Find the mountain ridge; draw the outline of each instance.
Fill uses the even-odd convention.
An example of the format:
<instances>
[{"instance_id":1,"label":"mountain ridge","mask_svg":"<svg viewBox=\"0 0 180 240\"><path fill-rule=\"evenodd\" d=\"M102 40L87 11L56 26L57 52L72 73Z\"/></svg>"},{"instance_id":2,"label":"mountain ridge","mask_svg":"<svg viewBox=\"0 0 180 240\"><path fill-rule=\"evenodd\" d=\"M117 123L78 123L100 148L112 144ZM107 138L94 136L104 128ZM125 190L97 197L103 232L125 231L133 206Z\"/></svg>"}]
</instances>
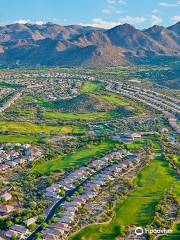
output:
<instances>
[{"instance_id":1,"label":"mountain ridge","mask_svg":"<svg viewBox=\"0 0 180 240\"><path fill-rule=\"evenodd\" d=\"M28 66L35 66L39 65L46 66L64 66L68 67L79 66L100 66L125 65L128 63L135 62L139 59L146 59L162 57L176 57L180 58L180 22L179 22L167 28L156 25L144 30L137 29L129 24L125 24L117 26L111 29L102 29L77 25L63 26L57 24L49 23L41 25L33 24L13 24L0 27L0 65L5 67Z\"/></svg>"}]
</instances>

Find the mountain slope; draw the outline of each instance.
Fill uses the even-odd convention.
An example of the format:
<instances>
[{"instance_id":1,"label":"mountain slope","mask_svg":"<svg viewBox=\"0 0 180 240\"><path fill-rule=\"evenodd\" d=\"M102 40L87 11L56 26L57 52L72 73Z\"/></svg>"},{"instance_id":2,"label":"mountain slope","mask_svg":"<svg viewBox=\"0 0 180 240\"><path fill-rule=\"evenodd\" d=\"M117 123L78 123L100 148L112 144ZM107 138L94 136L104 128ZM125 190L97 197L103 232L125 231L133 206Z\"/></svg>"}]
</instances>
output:
<instances>
[{"instance_id":1,"label":"mountain slope","mask_svg":"<svg viewBox=\"0 0 180 240\"><path fill-rule=\"evenodd\" d=\"M64 66L68 67L75 66L93 66L91 67L101 66L124 65L130 62L143 61L147 60L150 61L155 61L157 57L164 58L173 57L180 58L180 37L179 32L180 24L178 23L168 28L166 28L159 26L154 26L146 30L141 31L128 24L124 24L113 28L109 30L105 30L75 25L67 26L62 26L52 23L48 23L43 25L21 24L16 24L0 27L0 65L8 67L21 66L35 66L39 65L50 66Z\"/></svg>"},{"instance_id":2,"label":"mountain slope","mask_svg":"<svg viewBox=\"0 0 180 240\"><path fill-rule=\"evenodd\" d=\"M101 31L103 30L97 28L80 26L76 25L66 26L62 26L57 24L49 23L41 25L33 24L23 24L15 23L17 24L13 24L5 26L1 26L0 29L0 43L17 40L28 39L39 40L49 38L56 40L60 40L69 39L79 36L79 35L88 33L94 31Z\"/></svg>"},{"instance_id":3,"label":"mountain slope","mask_svg":"<svg viewBox=\"0 0 180 240\"><path fill-rule=\"evenodd\" d=\"M178 35L180 36L180 21L178 22L172 26L168 27L168 29L174 32Z\"/></svg>"},{"instance_id":4,"label":"mountain slope","mask_svg":"<svg viewBox=\"0 0 180 240\"><path fill-rule=\"evenodd\" d=\"M156 25L144 31L144 33L166 48L167 48L170 53L172 53L180 50L180 36L178 36L175 32L170 30L163 27L161 27Z\"/></svg>"}]
</instances>

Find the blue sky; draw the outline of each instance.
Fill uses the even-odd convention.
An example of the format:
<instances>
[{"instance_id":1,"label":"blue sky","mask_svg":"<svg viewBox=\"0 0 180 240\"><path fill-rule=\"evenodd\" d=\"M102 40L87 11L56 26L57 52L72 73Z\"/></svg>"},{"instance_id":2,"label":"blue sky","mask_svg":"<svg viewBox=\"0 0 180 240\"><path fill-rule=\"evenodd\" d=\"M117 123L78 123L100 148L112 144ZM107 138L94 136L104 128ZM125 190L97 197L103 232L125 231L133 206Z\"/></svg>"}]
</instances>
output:
<instances>
[{"instance_id":1,"label":"blue sky","mask_svg":"<svg viewBox=\"0 0 180 240\"><path fill-rule=\"evenodd\" d=\"M18 22L24 23L27 22L42 24L44 22L55 22L64 25L77 24L90 25L98 27L110 28L118 24L129 23L139 28L146 28L156 24L167 26L171 25L180 20L180 0L0 0L0 25Z\"/></svg>"}]
</instances>

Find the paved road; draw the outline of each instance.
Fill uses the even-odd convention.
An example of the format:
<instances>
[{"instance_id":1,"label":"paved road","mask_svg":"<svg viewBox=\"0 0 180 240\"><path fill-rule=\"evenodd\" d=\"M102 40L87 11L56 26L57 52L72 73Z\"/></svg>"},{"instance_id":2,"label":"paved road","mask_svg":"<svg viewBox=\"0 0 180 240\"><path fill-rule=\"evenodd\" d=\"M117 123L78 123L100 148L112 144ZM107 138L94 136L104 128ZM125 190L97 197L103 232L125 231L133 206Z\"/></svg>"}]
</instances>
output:
<instances>
[{"instance_id":1,"label":"paved road","mask_svg":"<svg viewBox=\"0 0 180 240\"><path fill-rule=\"evenodd\" d=\"M91 178L92 177L101 172L107 168L113 165L113 163L108 164L110 165L105 166L91 175L83 181L77 186L74 188L67 191L66 192L65 196L59 200L53 205L43 223L48 223L48 222L54 215L59 207L66 201L66 197L71 197L74 193L75 192L79 189L78 188L90 180ZM34 240L36 236L36 234L42 231L43 230L42 226L42 222L41 225L39 225L36 229L30 236L25 239L28 240Z\"/></svg>"}]
</instances>

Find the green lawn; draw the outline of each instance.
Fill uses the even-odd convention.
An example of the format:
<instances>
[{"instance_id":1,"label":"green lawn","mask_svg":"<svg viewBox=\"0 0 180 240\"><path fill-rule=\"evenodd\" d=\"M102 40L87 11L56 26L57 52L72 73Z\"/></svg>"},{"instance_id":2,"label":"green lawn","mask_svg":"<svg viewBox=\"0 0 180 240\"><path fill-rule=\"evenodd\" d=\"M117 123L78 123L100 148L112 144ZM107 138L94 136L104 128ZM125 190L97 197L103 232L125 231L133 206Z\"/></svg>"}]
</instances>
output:
<instances>
[{"instance_id":1,"label":"green lawn","mask_svg":"<svg viewBox=\"0 0 180 240\"><path fill-rule=\"evenodd\" d=\"M4 135L0 134L0 143L19 143L23 144L32 143L37 143L43 140L43 141L47 140L44 138L37 137L31 136L22 136L24 135L19 136L13 135Z\"/></svg>"},{"instance_id":2,"label":"green lawn","mask_svg":"<svg viewBox=\"0 0 180 240\"><path fill-rule=\"evenodd\" d=\"M144 226L148 224L152 221L154 212L154 208L155 206L163 195L172 185L176 181L175 172L169 167L168 163L164 162L160 156L150 163L150 165L144 168L138 176L135 181L137 185L137 189L128 195L128 197L121 203L117 204L115 211L116 215L115 216L110 224L99 225L93 225L84 229L79 233L75 236L70 239L73 240L102 240L106 239L111 240L115 240L117 236L115 233L116 228L121 225L128 225L132 224L135 225Z\"/></svg>"},{"instance_id":3,"label":"green lawn","mask_svg":"<svg viewBox=\"0 0 180 240\"><path fill-rule=\"evenodd\" d=\"M0 132L2 133L6 132L10 133L27 134L64 134L75 133L79 133L83 132L83 129L79 127L73 126L52 126L44 124L36 124L28 122L0 122Z\"/></svg>"},{"instance_id":4,"label":"green lawn","mask_svg":"<svg viewBox=\"0 0 180 240\"><path fill-rule=\"evenodd\" d=\"M129 105L128 101L121 97L116 95L117 94L109 94L105 95L96 95L97 97L105 102L106 102L110 104L116 105L117 106L121 105L122 106L129 106Z\"/></svg>"},{"instance_id":5,"label":"green lawn","mask_svg":"<svg viewBox=\"0 0 180 240\"><path fill-rule=\"evenodd\" d=\"M158 238L158 240L179 240L180 238L180 222L178 223L176 223L173 228L173 233L168 236L163 236Z\"/></svg>"},{"instance_id":6,"label":"green lawn","mask_svg":"<svg viewBox=\"0 0 180 240\"><path fill-rule=\"evenodd\" d=\"M107 154L105 153L111 150L115 147L116 143L112 141L104 141L99 144L95 145L90 145L77 151L52 160L45 162L39 163L33 168L33 172L47 173L50 172L65 168L73 167L77 167L87 162L93 158L102 154Z\"/></svg>"},{"instance_id":7,"label":"green lawn","mask_svg":"<svg viewBox=\"0 0 180 240\"><path fill-rule=\"evenodd\" d=\"M180 236L180 235L176 236L175 235L173 236L163 236L158 238L158 240L179 240Z\"/></svg>"},{"instance_id":8,"label":"green lawn","mask_svg":"<svg viewBox=\"0 0 180 240\"><path fill-rule=\"evenodd\" d=\"M176 155L175 157L174 155L174 161L178 164L180 164L180 155Z\"/></svg>"},{"instance_id":9,"label":"green lawn","mask_svg":"<svg viewBox=\"0 0 180 240\"><path fill-rule=\"evenodd\" d=\"M85 82L80 88L80 92L83 93L92 93L103 90L103 83L96 81L87 81L89 82Z\"/></svg>"},{"instance_id":10,"label":"green lawn","mask_svg":"<svg viewBox=\"0 0 180 240\"><path fill-rule=\"evenodd\" d=\"M109 119L113 117L123 116L124 115L119 112L118 113L115 109L113 112L113 110L111 111L96 112L90 113L79 113L61 112L44 112L43 114L44 118L49 119L57 119L69 121L79 121L77 120L84 121L92 121L104 119Z\"/></svg>"}]
</instances>

